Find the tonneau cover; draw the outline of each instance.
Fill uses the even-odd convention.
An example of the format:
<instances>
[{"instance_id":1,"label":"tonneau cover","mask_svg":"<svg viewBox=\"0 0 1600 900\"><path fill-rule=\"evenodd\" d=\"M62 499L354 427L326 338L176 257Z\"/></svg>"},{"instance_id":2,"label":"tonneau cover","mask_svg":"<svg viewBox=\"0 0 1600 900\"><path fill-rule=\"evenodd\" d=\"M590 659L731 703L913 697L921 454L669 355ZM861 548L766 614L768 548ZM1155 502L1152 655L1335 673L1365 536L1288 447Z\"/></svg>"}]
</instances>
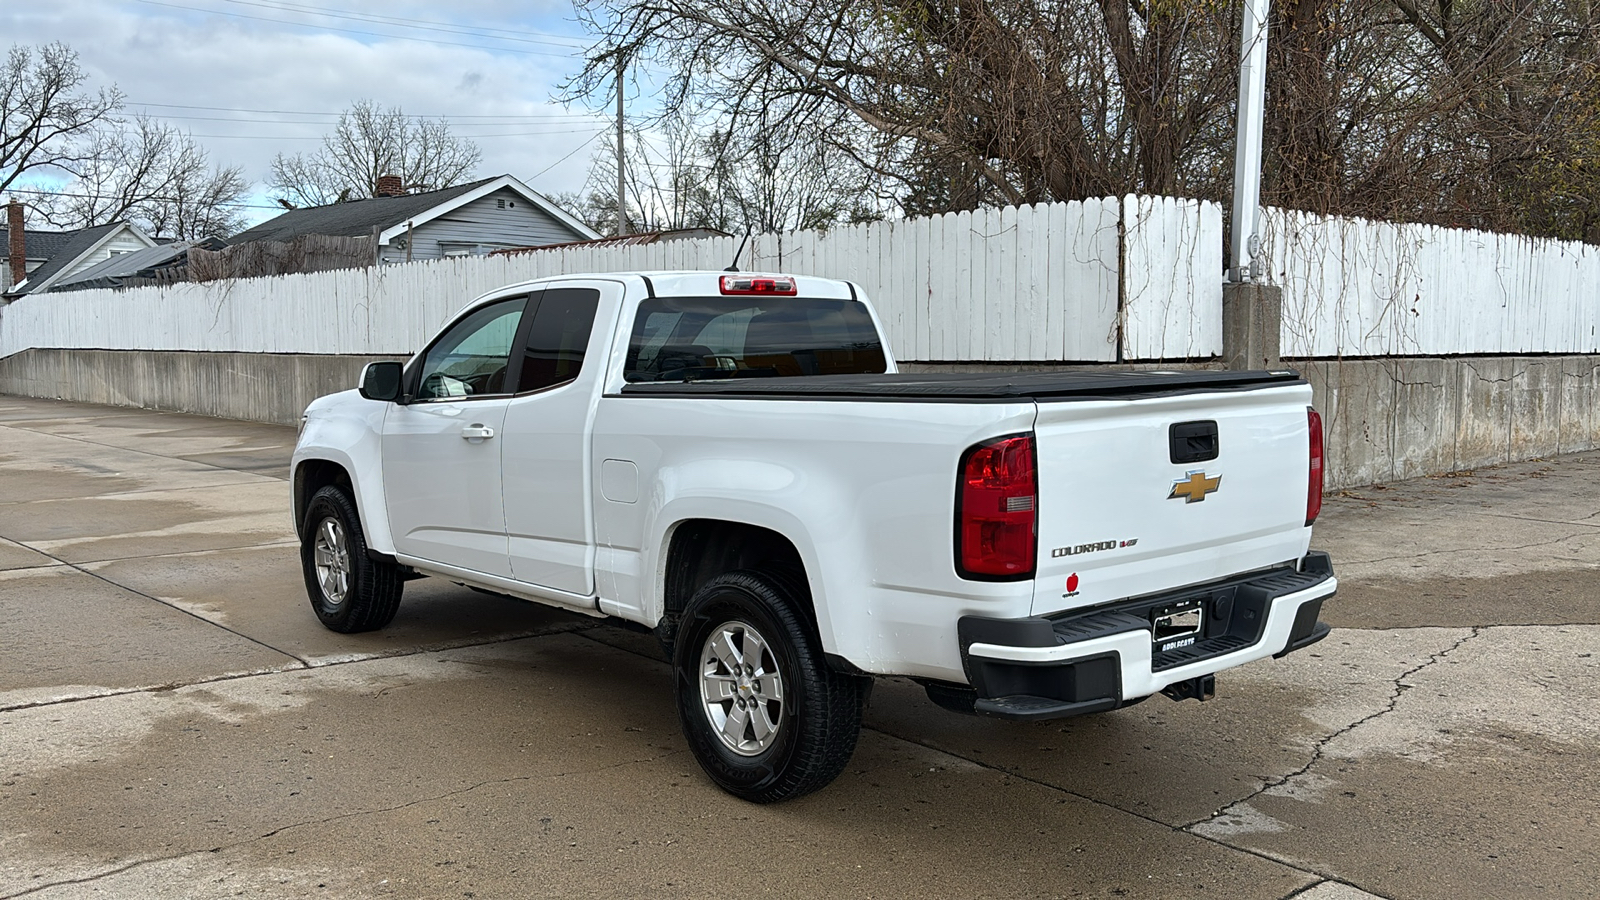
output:
<instances>
[{"instance_id":1,"label":"tonneau cover","mask_svg":"<svg viewBox=\"0 0 1600 900\"><path fill-rule=\"evenodd\" d=\"M883 374L766 378L739 378L655 383L647 382L627 383L622 389L622 396L677 397L717 396L756 399L812 398L816 399L957 402L1020 400L1128 399L1202 392L1248 390L1305 383L1298 373L1290 370L1258 371L1191 370L1187 371L1078 371L1066 373Z\"/></svg>"}]
</instances>

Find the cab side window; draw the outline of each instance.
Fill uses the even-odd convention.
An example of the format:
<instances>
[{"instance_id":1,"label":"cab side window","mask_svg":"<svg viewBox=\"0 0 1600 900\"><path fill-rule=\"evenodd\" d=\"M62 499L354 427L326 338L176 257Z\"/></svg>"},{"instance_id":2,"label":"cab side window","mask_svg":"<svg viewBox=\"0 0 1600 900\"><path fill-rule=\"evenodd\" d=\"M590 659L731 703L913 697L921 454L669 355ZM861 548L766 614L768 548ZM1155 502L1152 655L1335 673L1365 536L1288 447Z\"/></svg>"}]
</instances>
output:
<instances>
[{"instance_id":1,"label":"cab side window","mask_svg":"<svg viewBox=\"0 0 1600 900\"><path fill-rule=\"evenodd\" d=\"M427 350L418 372L413 400L456 399L507 393L506 375L512 347L527 304L527 297L517 297L489 304L470 313L457 322Z\"/></svg>"},{"instance_id":2,"label":"cab side window","mask_svg":"<svg viewBox=\"0 0 1600 900\"><path fill-rule=\"evenodd\" d=\"M599 295L598 290L583 288L553 288L545 291L539 296L524 346L518 392L541 390L569 382L577 378L582 369L585 353L598 307Z\"/></svg>"}]
</instances>

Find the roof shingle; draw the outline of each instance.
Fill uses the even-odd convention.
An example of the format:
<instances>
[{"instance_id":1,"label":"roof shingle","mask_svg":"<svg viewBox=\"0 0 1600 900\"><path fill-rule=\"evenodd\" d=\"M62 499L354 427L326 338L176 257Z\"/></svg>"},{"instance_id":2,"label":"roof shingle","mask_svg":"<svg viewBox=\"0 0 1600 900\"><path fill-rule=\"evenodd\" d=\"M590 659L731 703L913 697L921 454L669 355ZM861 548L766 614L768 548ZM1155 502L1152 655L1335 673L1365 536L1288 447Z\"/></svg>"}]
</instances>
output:
<instances>
[{"instance_id":1,"label":"roof shingle","mask_svg":"<svg viewBox=\"0 0 1600 900\"><path fill-rule=\"evenodd\" d=\"M374 228L387 229L419 215L442 203L463 195L495 179L490 178L434 191L392 197L364 198L325 206L291 210L229 238L228 243L234 245L260 240L287 241L298 236L308 234L354 237L369 236Z\"/></svg>"},{"instance_id":2,"label":"roof shingle","mask_svg":"<svg viewBox=\"0 0 1600 900\"><path fill-rule=\"evenodd\" d=\"M25 229L25 258L47 260L56 255L64 245L79 233L78 231L41 231ZM0 225L0 258L9 258L9 226Z\"/></svg>"}]
</instances>

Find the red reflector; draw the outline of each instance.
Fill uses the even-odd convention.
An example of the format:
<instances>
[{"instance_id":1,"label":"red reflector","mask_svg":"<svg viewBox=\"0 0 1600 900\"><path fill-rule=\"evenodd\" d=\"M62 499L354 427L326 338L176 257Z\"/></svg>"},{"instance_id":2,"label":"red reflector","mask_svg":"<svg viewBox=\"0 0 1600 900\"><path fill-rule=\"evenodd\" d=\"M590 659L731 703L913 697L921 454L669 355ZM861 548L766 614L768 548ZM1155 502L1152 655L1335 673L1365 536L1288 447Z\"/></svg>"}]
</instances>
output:
<instances>
[{"instance_id":1,"label":"red reflector","mask_svg":"<svg viewBox=\"0 0 1600 900\"><path fill-rule=\"evenodd\" d=\"M1308 479L1308 492L1305 525L1311 526L1319 514L1322 503L1324 474L1324 457L1322 420L1314 408L1308 407L1309 442L1310 456Z\"/></svg>"},{"instance_id":2,"label":"red reflector","mask_svg":"<svg viewBox=\"0 0 1600 900\"><path fill-rule=\"evenodd\" d=\"M725 275L720 278L721 293L725 295L769 295L792 296L798 294L795 279L791 277Z\"/></svg>"},{"instance_id":3,"label":"red reflector","mask_svg":"<svg viewBox=\"0 0 1600 900\"><path fill-rule=\"evenodd\" d=\"M959 474L956 521L957 568L962 576L986 579L1021 579L1031 577L1035 571L1037 486L1033 435L1018 435L975 446L964 455Z\"/></svg>"}]
</instances>

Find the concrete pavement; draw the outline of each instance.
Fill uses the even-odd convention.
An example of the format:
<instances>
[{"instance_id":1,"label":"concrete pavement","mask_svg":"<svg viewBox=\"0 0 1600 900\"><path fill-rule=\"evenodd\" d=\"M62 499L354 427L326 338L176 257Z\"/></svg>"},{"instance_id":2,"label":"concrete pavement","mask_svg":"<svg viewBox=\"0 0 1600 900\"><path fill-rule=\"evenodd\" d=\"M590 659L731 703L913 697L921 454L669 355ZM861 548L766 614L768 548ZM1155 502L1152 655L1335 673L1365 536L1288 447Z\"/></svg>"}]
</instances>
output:
<instances>
[{"instance_id":1,"label":"concrete pavement","mask_svg":"<svg viewBox=\"0 0 1600 900\"><path fill-rule=\"evenodd\" d=\"M880 681L852 766L831 788L791 804L754 808L711 788L684 749L672 708L667 670L649 637L428 579L411 583L394 626L372 635L343 636L322 630L306 605L286 503L292 428L0 396L0 898L400 896L1236 897L1285 898L1591 897L1600 861L1600 752L1600 454L1583 454L1331 496L1315 544L1333 553L1342 588L1324 615L1339 630L1311 651L1224 674L1215 702L1174 704L1161 698L1106 715L1024 726L952 715L931 706L913 684Z\"/></svg>"}]
</instances>

